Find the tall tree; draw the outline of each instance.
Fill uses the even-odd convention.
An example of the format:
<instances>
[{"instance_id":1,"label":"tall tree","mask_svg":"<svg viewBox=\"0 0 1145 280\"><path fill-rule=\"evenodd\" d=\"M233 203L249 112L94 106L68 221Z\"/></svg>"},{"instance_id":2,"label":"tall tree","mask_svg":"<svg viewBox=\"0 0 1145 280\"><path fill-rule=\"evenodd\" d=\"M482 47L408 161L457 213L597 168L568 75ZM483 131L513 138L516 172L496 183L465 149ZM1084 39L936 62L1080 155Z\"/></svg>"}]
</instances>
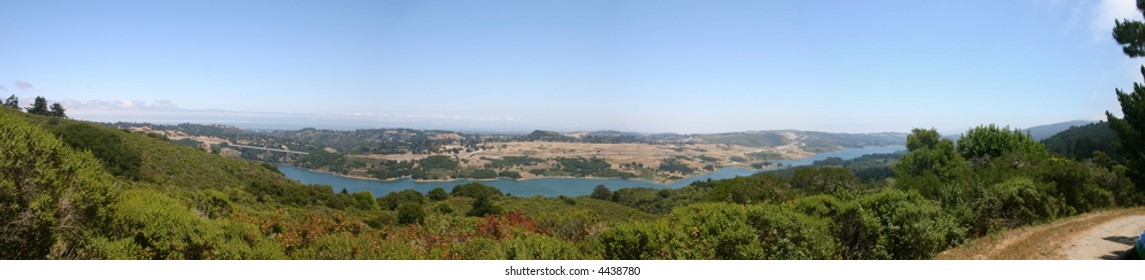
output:
<instances>
[{"instance_id":1,"label":"tall tree","mask_svg":"<svg viewBox=\"0 0 1145 280\"><path fill-rule=\"evenodd\" d=\"M1106 111L1108 122L1120 139L1120 148L1125 164L1129 167L1131 176L1135 181L1139 190L1145 189L1145 134L1145 90L1145 85L1138 83L1133 83L1133 92L1127 92L1117 89L1116 93L1122 109L1123 117L1119 118ZM1132 58L1145 56L1145 23L1134 20L1117 20L1112 33L1115 40L1122 46L1124 54ZM1145 16L1145 0L1137 0L1137 8ZM1145 65L1140 69L1145 77Z\"/></svg>"},{"instance_id":2,"label":"tall tree","mask_svg":"<svg viewBox=\"0 0 1145 280\"><path fill-rule=\"evenodd\" d=\"M46 99L41 96L37 96L34 101L32 107L27 108L27 112L32 114L43 115L47 116L50 115Z\"/></svg>"},{"instance_id":3,"label":"tall tree","mask_svg":"<svg viewBox=\"0 0 1145 280\"><path fill-rule=\"evenodd\" d=\"M50 112L49 112L51 116L56 117L66 118L65 110L61 104L57 103L53 103L50 108Z\"/></svg>"},{"instance_id":4,"label":"tall tree","mask_svg":"<svg viewBox=\"0 0 1145 280\"><path fill-rule=\"evenodd\" d=\"M20 110L18 98L17 98L14 94L7 98L7 99L4 104L4 105L8 107L16 110Z\"/></svg>"}]
</instances>

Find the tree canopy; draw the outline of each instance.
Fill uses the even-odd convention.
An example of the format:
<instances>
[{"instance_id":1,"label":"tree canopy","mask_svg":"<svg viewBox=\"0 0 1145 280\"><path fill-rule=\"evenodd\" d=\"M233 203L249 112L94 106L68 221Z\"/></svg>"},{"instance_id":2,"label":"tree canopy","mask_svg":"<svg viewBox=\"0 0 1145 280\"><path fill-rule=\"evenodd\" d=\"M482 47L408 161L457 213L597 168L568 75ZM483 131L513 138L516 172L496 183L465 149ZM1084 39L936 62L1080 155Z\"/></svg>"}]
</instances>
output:
<instances>
[{"instance_id":1,"label":"tree canopy","mask_svg":"<svg viewBox=\"0 0 1145 280\"><path fill-rule=\"evenodd\" d=\"M11 96L7 98L4 104L7 107L12 108L10 109L20 110L18 98L14 95L11 95Z\"/></svg>"},{"instance_id":2,"label":"tree canopy","mask_svg":"<svg viewBox=\"0 0 1145 280\"><path fill-rule=\"evenodd\" d=\"M1131 176L1137 183L1139 189L1145 189L1145 134L1145 85L1138 83L1134 83L1132 92L1127 92L1117 89L1116 94L1122 110L1123 117L1119 118L1107 111L1106 114L1109 125L1117 134L1120 140L1119 148L1124 162L1129 169ZM1123 48L1123 53L1132 58L1145 56L1145 23L1133 20L1126 20L1122 21L1116 21L1113 30L1113 37ZM1137 0L1137 8L1145 16L1145 0ZM1145 66L1141 66L1141 72L1145 77Z\"/></svg>"},{"instance_id":3,"label":"tree canopy","mask_svg":"<svg viewBox=\"0 0 1145 280\"><path fill-rule=\"evenodd\" d=\"M45 98L38 95L34 100L33 105L27 108L27 112L33 114L48 116L52 115L51 114L48 107L48 104Z\"/></svg>"}]
</instances>

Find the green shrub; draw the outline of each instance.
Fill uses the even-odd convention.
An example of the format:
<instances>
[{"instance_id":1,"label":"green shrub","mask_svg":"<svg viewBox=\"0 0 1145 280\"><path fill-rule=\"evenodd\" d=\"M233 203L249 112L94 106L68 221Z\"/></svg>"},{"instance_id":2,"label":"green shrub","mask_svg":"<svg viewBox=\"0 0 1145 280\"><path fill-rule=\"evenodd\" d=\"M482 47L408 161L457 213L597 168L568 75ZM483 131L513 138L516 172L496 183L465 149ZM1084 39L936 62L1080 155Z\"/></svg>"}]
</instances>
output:
<instances>
[{"instance_id":1,"label":"green shrub","mask_svg":"<svg viewBox=\"0 0 1145 280\"><path fill-rule=\"evenodd\" d=\"M77 150L90 150L95 157L101 161L108 172L116 176L137 180L142 177L140 166L142 162L140 153L137 148L126 143L123 138L125 133L113 129L101 127L88 123L70 121L57 126L52 126L50 131L70 146Z\"/></svg>"},{"instance_id":2,"label":"green shrub","mask_svg":"<svg viewBox=\"0 0 1145 280\"><path fill-rule=\"evenodd\" d=\"M433 201L440 201L445 200L449 198L449 194L443 189L439 187L440 188L435 188L431 190L428 194L428 198Z\"/></svg>"},{"instance_id":3,"label":"green shrub","mask_svg":"<svg viewBox=\"0 0 1145 280\"><path fill-rule=\"evenodd\" d=\"M548 236L536 234L529 234L502 241L500 244L507 260L547 260L570 259L582 259L581 255L577 248L567 241Z\"/></svg>"},{"instance_id":4,"label":"green shrub","mask_svg":"<svg viewBox=\"0 0 1145 280\"><path fill-rule=\"evenodd\" d=\"M469 183L455 186L451 192L452 196L460 196L473 198L497 196L502 196L503 194L499 189L479 183Z\"/></svg>"},{"instance_id":5,"label":"green shrub","mask_svg":"<svg viewBox=\"0 0 1145 280\"><path fill-rule=\"evenodd\" d=\"M377 204L384 209L391 210L396 210L401 204L415 204L419 205L424 202L425 198L420 192L410 189L400 191L392 192L381 198L377 199Z\"/></svg>"},{"instance_id":6,"label":"green shrub","mask_svg":"<svg viewBox=\"0 0 1145 280\"><path fill-rule=\"evenodd\" d=\"M94 235L103 235L110 217L109 206L116 202L119 191L113 178L104 171L99 162L89 152L74 152L46 131L35 127L9 110L0 110L0 226L0 259L33 259L88 258L95 257L87 237Z\"/></svg>"},{"instance_id":7,"label":"green shrub","mask_svg":"<svg viewBox=\"0 0 1145 280\"><path fill-rule=\"evenodd\" d=\"M397 216L399 224L419 224L423 222L425 218L425 215L421 206L417 204L408 203L402 205L398 207L398 212Z\"/></svg>"},{"instance_id":8,"label":"green shrub","mask_svg":"<svg viewBox=\"0 0 1145 280\"><path fill-rule=\"evenodd\" d=\"M839 259L834 250L836 246L829 227L829 223L822 219L802 214L788 208L774 205L756 205L747 208L747 223L755 229L756 235L762 247L762 258L777 260L821 259Z\"/></svg>"},{"instance_id":9,"label":"green shrub","mask_svg":"<svg viewBox=\"0 0 1145 280\"><path fill-rule=\"evenodd\" d=\"M964 229L959 228L953 217L943 211L931 201L914 192L907 192L889 189L859 198L857 202L859 206L870 210L882 226L879 239L885 239L885 244L881 244L887 249L889 257L895 259L928 259L941 250L961 242L965 235Z\"/></svg>"},{"instance_id":10,"label":"green shrub","mask_svg":"<svg viewBox=\"0 0 1145 280\"><path fill-rule=\"evenodd\" d=\"M986 188L975 206L976 216L976 225L971 229L975 235L982 235L1009 228L1049 221L1057 218L1063 211L1064 205L1053 195L1054 189L1050 186L1036 183L1029 178L1015 177L1002 183L992 185Z\"/></svg>"},{"instance_id":11,"label":"green shrub","mask_svg":"<svg viewBox=\"0 0 1145 280\"><path fill-rule=\"evenodd\" d=\"M604 231L598 237L603 251L601 254L604 259L617 260L662 259L670 258L666 250L668 235L668 230L663 224L656 222L650 223L637 223L623 224Z\"/></svg>"}]
</instances>

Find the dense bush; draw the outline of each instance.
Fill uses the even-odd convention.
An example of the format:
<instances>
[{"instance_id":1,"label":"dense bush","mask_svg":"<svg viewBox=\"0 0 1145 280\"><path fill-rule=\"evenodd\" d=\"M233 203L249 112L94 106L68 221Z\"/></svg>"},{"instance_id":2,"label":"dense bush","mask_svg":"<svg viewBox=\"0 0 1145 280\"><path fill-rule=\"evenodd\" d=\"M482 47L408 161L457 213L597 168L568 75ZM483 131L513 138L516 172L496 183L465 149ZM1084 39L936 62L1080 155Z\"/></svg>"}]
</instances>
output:
<instances>
[{"instance_id":1,"label":"dense bush","mask_svg":"<svg viewBox=\"0 0 1145 280\"><path fill-rule=\"evenodd\" d=\"M427 197L428 198L433 201L438 201L445 200L449 198L449 194L443 189L439 187L440 188L435 188L428 192Z\"/></svg>"},{"instance_id":2,"label":"dense bush","mask_svg":"<svg viewBox=\"0 0 1145 280\"><path fill-rule=\"evenodd\" d=\"M421 205L425 201L425 197L420 192L411 189L401 190L403 191L392 192L381 198L377 198L377 204L382 208L388 210L397 210L400 205L407 204Z\"/></svg>"},{"instance_id":3,"label":"dense bush","mask_svg":"<svg viewBox=\"0 0 1145 280\"><path fill-rule=\"evenodd\" d=\"M1040 143L1034 140L1027 134L1018 129L1011 129L1008 127L999 127L992 124L985 126L980 126L970 129L958 139L957 146L958 153L964 158L969 159L983 157L997 157L1012 153L1017 153L1043 156L1048 154L1048 150Z\"/></svg>"},{"instance_id":4,"label":"dense bush","mask_svg":"<svg viewBox=\"0 0 1145 280\"><path fill-rule=\"evenodd\" d=\"M405 203L400 205L397 209L397 219L400 224L419 224L423 222L425 218L425 215L422 206L419 204L409 203Z\"/></svg>"},{"instance_id":5,"label":"dense bush","mask_svg":"<svg viewBox=\"0 0 1145 280\"><path fill-rule=\"evenodd\" d=\"M460 196L473 198L497 196L502 196L503 194L499 189L479 183L468 183L466 184L458 185L453 188L451 192L452 196Z\"/></svg>"},{"instance_id":6,"label":"dense bush","mask_svg":"<svg viewBox=\"0 0 1145 280\"><path fill-rule=\"evenodd\" d=\"M786 183L783 178L770 174L765 173L746 177L738 177L730 179L720 180L704 183L699 183L698 186L702 188L708 188L711 190L707 194L705 200L715 202L749 203L768 202L766 201L776 202L785 200L788 196L789 191Z\"/></svg>"},{"instance_id":7,"label":"dense bush","mask_svg":"<svg viewBox=\"0 0 1145 280\"><path fill-rule=\"evenodd\" d=\"M941 250L957 244L965 238L965 229L960 228L953 217L943 211L931 201L916 193L890 189L858 198L856 203L865 209L869 209L882 226L878 239L885 242L879 245L886 248L888 257L894 259L928 259Z\"/></svg>"},{"instance_id":8,"label":"dense bush","mask_svg":"<svg viewBox=\"0 0 1145 280\"><path fill-rule=\"evenodd\" d=\"M974 209L976 213L975 222L972 232L977 235L982 235L1000 230L1031 224L1039 223L1055 219L1064 212L1063 205L1053 194L1054 190L1052 186L1044 184L1038 184L1029 178L1015 177L1002 183L991 185L984 190Z\"/></svg>"},{"instance_id":9,"label":"dense bush","mask_svg":"<svg viewBox=\"0 0 1145 280\"><path fill-rule=\"evenodd\" d=\"M810 193L831 193L837 190L847 190L855 188L860 184L859 179L848 169L844 167L811 167L807 168L797 168L791 180L791 186L795 189Z\"/></svg>"},{"instance_id":10,"label":"dense bush","mask_svg":"<svg viewBox=\"0 0 1145 280\"><path fill-rule=\"evenodd\" d=\"M86 258L95 257L89 254L88 235L99 235L110 217L108 207L115 202L119 191L113 178L103 171L99 163L89 152L74 152L50 134L25 122L8 110L0 110L0 259Z\"/></svg>"},{"instance_id":11,"label":"dense bush","mask_svg":"<svg viewBox=\"0 0 1145 280\"><path fill-rule=\"evenodd\" d=\"M139 151L134 147L126 143L123 138L124 132L97 126L92 124L80 122L66 122L52 127L50 131L56 135L63 141L76 150L90 150L95 157L101 161L108 172L114 175L131 179L141 179L141 159Z\"/></svg>"},{"instance_id":12,"label":"dense bush","mask_svg":"<svg viewBox=\"0 0 1145 280\"><path fill-rule=\"evenodd\" d=\"M480 196L474 200L470 209L467 213L468 216L479 217L490 215L498 214L502 211L501 207L491 200L489 196Z\"/></svg>"}]
</instances>

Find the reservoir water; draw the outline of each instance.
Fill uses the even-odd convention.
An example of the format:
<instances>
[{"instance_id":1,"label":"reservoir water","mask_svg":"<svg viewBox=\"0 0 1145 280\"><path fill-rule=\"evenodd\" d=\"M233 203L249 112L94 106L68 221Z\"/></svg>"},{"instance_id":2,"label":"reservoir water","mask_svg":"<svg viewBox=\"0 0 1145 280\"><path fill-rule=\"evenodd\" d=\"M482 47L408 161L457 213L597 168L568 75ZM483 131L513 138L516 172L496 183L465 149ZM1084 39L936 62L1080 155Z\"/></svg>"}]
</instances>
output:
<instances>
[{"instance_id":1,"label":"reservoir water","mask_svg":"<svg viewBox=\"0 0 1145 280\"><path fill-rule=\"evenodd\" d=\"M287 166L279 166L279 170L288 177L306 184L330 185L337 192L345 189L351 193L367 191L376 196L383 196L391 192L412 189L425 193L439 187L448 191L457 185L472 182L477 182L499 188L503 192L522 197L540 195L549 197L563 195L574 196L589 195L597 185L604 185L612 190L639 187L658 189L683 187L695 181L713 180L731 178L738 176L748 176L761 171L737 167L726 167L713 172L689 177L675 182L664 184L639 179L601 178L546 178L522 180L505 179L487 180L458 180L438 182L416 182L410 179L403 179L391 181L370 180L341 177L328 173ZM838 157L846 160L869 154L892 153L906 149L903 145L857 148L846 148L836 152L822 153L805 159L776 161L786 166L797 166L810 165L813 161L825 159L829 157Z\"/></svg>"}]
</instances>

